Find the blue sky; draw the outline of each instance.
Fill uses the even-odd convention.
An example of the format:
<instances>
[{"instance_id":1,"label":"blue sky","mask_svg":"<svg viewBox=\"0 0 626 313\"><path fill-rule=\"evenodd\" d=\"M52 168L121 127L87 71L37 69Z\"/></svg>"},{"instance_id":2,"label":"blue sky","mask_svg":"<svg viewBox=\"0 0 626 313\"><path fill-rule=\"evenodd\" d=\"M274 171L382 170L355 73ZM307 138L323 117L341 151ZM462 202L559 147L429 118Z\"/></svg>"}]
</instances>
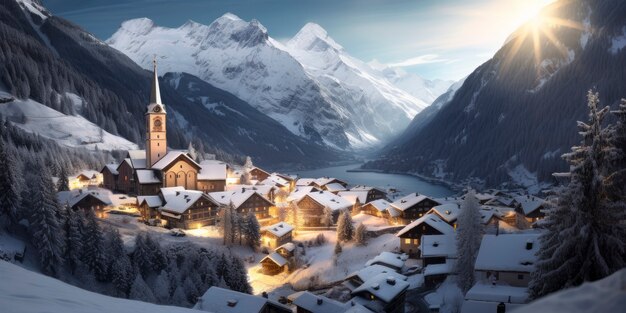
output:
<instances>
[{"instance_id":1,"label":"blue sky","mask_svg":"<svg viewBox=\"0 0 626 313\"><path fill-rule=\"evenodd\" d=\"M189 19L206 24L229 11L246 20L257 19L267 28L270 35L279 40L286 40L295 34L306 22L314 22L319 24L352 55L366 61L376 60L399 67L427 78L460 79L491 57L506 39L509 34L551 0L318 0L310 1L300 0L42 0L43 4L53 13L75 22L101 39L108 39L124 20L146 16L161 26L178 27Z\"/></svg>"}]
</instances>

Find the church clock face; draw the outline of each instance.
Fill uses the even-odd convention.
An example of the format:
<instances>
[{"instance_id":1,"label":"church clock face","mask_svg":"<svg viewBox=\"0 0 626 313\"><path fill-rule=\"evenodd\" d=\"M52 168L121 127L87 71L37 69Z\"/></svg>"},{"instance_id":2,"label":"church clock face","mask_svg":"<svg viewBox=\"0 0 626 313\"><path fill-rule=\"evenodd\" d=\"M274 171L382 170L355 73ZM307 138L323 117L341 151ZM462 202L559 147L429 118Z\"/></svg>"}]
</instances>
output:
<instances>
[{"instance_id":1,"label":"church clock face","mask_svg":"<svg viewBox=\"0 0 626 313\"><path fill-rule=\"evenodd\" d=\"M154 106L156 107L152 110L157 113L161 112L161 107L159 106Z\"/></svg>"},{"instance_id":2,"label":"church clock face","mask_svg":"<svg viewBox=\"0 0 626 313\"><path fill-rule=\"evenodd\" d=\"M161 131L162 129L162 122L160 118L156 118L154 121L153 126L153 131Z\"/></svg>"}]
</instances>

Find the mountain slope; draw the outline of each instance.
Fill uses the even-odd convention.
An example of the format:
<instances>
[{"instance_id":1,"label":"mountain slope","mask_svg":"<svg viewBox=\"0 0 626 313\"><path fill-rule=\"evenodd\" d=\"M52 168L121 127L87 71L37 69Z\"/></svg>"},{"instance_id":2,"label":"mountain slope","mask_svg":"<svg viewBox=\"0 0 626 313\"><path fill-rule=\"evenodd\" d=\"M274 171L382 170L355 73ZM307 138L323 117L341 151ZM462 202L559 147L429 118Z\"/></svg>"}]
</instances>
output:
<instances>
[{"instance_id":1,"label":"mountain slope","mask_svg":"<svg viewBox=\"0 0 626 313\"><path fill-rule=\"evenodd\" d=\"M65 115L81 116L109 133L125 138L142 146L145 132L144 114L150 91L150 73L144 70L123 54L99 40L72 23L52 15L35 0L0 1L0 86L18 99L29 99L45 105ZM322 163L341 157L336 151L303 141L294 135L275 136L277 123L266 126L261 123L250 123L249 118L267 118L257 111L249 111L252 116L229 120L233 127L239 126L263 136L265 144L275 146L270 155L268 149L251 149L235 143L248 138L247 134L236 132L221 133L216 131L210 133L189 131L221 123L221 116L210 115L207 109L188 109L199 106L166 84L162 89L164 102L172 113L168 118L173 127L168 127L168 144L173 148L186 148L191 140L204 147L206 152L240 155L250 154L263 165L278 165L283 162L305 164L311 161ZM232 95L226 96L223 91L215 88L204 88L206 98L219 97L224 103L241 106L241 100ZM189 125L176 125L176 116L190 121ZM291 153L295 150L308 151L307 155ZM285 150L285 140L291 141L290 150Z\"/></svg>"},{"instance_id":2,"label":"mountain slope","mask_svg":"<svg viewBox=\"0 0 626 313\"><path fill-rule=\"evenodd\" d=\"M622 1L575 0L557 2L542 11L545 23L538 28L536 46L534 38L536 24L530 22L515 32L493 58L479 67L468 77L449 103L445 104L432 120L405 143L385 152L381 159L370 163L366 167L398 171L406 171L458 181L476 177L492 185L512 180L522 185L535 184L539 181L551 181L551 172L564 170L566 165L559 157L579 140L576 128L576 120L586 120L585 94L589 88L596 88L604 105L615 105L620 98L626 96L626 85L622 82L626 76L626 41L620 40L626 35L626 4ZM560 24L552 24L553 21L568 21Z\"/></svg>"},{"instance_id":3,"label":"mountain slope","mask_svg":"<svg viewBox=\"0 0 626 313\"><path fill-rule=\"evenodd\" d=\"M402 131L416 113L428 105L389 83L384 77L380 77L365 64L349 56L319 26L312 24L306 26L285 46L269 36L267 30L256 20L246 22L231 14L226 14L207 26L190 21L178 28L157 27L151 20L145 18L126 21L121 27L107 42L145 68L150 67L152 57L155 53L161 60L160 64L166 71L191 73L219 88L229 91L281 123L294 134L316 142L344 149L366 147L388 139Z\"/></svg>"}]
</instances>

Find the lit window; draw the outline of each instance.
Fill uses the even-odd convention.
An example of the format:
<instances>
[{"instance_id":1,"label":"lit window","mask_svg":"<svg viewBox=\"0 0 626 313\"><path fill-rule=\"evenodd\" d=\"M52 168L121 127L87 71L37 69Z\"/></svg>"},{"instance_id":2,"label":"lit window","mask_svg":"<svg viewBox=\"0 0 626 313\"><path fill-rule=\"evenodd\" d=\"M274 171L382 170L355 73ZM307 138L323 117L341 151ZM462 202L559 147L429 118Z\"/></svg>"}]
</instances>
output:
<instances>
[{"instance_id":1,"label":"lit window","mask_svg":"<svg viewBox=\"0 0 626 313\"><path fill-rule=\"evenodd\" d=\"M409 238L405 238L405 244L411 244L411 239Z\"/></svg>"}]
</instances>

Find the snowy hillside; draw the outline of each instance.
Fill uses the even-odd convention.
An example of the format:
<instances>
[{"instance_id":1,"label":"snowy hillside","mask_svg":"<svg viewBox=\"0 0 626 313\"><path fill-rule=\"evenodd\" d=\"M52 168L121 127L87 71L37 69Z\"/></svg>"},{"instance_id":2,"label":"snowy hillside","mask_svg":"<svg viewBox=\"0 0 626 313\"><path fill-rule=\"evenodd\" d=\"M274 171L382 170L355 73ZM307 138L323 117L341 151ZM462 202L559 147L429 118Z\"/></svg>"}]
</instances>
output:
<instances>
[{"instance_id":1,"label":"snowy hillside","mask_svg":"<svg viewBox=\"0 0 626 313\"><path fill-rule=\"evenodd\" d=\"M167 313L200 312L194 310L170 306L161 306L143 302L110 297L87 291L67 284L56 279L33 272L4 261L0 261L0 276L2 280L0 287L0 305L2 312L21 313L38 313L42 312L57 313L75 312L88 313L106 313L110 312L123 313Z\"/></svg>"},{"instance_id":2,"label":"snowy hillside","mask_svg":"<svg viewBox=\"0 0 626 313\"><path fill-rule=\"evenodd\" d=\"M105 131L101 128L79 115L66 115L33 100L16 100L0 103L0 113L18 127L28 132L36 133L45 138L52 139L62 146L73 147L82 147L93 150L97 147L100 150L119 150L138 149L137 145L121 137L113 135ZM0 91L0 99L11 99L13 96L5 92ZM76 106L80 106L81 101L79 97L72 95Z\"/></svg>"},{"instance_id":3,"label":"snowy hillside","mask_svg":"<svg viewBox=\"0 0 626 313\"><path fill-rule=\"evenodd\" d=\"M285 46L269 36L267 30L256 20L246 22L231 14L226 14L207 26L191 21L177 28L157 27L151 20L144 18L126 21L107 43L124 53L144 68L149 68L154 53L160 58L160 66L164 72L187 72L199 77L219 88L229 91L279 122L296 135L342 149L370 146L401 132L414 115L429 104L416 98L394 86L366 64L351 57L317 25L309 24Z\"/></svg>"}]
</instances>

